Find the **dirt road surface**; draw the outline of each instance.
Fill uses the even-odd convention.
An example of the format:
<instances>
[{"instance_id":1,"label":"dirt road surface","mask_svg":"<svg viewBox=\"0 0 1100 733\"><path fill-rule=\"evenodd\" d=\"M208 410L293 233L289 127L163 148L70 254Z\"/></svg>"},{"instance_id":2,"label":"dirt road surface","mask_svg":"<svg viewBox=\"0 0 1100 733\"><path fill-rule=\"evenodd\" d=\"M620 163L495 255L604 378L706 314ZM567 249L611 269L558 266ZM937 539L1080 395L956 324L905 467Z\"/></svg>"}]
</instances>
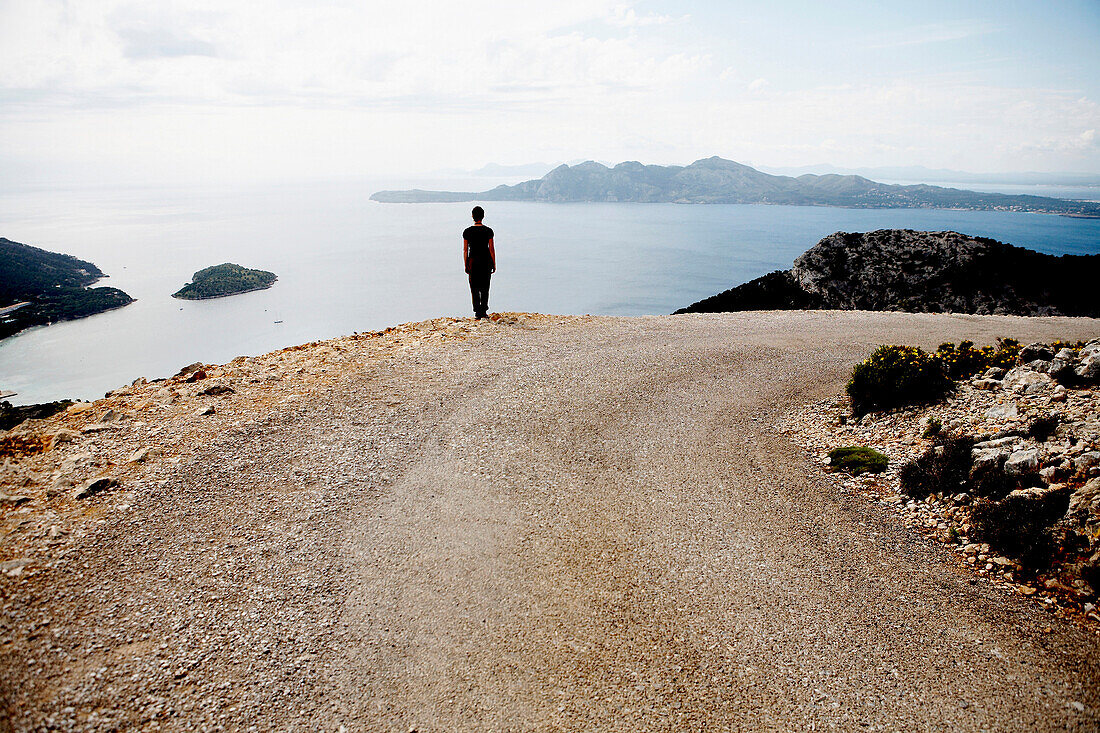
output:
<instances>
[{"instance_id":1,"label":"dirt road surface","mask_svg":"<svg viewBox=\"0 0 1100 733\"><path fill-rule=\"evenodd\" d=\"M882 342L936 346L944 340L1080 338L1100 334L1097 320L839 312L570 319L478 325L477 337L381 354L320 392L207 442L172 469L167 483L136 498L132 510L108 516L51 570L3 587L2 697L9 729L345 731L1096 730L1100 722L1100 656L1096 637L1047 613L1036 603L973 580L940 549L861 497L835 494L815 464L773 427L781 415L798 404L840 392L853 364Z\"/></svg>"}]
</instances>

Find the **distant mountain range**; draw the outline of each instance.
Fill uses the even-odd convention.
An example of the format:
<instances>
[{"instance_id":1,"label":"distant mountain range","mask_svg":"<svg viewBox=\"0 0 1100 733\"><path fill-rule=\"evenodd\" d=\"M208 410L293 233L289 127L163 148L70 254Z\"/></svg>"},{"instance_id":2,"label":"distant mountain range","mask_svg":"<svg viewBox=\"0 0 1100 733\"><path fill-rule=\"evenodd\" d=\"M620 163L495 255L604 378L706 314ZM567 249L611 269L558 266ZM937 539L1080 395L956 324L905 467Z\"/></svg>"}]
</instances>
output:
<instances>
[{"instance_id":1,"label":"distant mountain range","mask_svg":"<svg viewBox=\"0 0 1100 733\"><path fill-rule=\"evenodd\" d=\"M777 175L829 174L856 175L878 180L885 179L898 181L972 183L1018 185L1100 186L1100 174L1064 172L1038 172L978 173L948 169L933 169L922 166L893 166L853 168L843 168L826 164L795 167L782 167L762 166L763 171Z\"/></svg>"},{"instance_id":2,"label":"distant mountain range","mask_svg":"<svg viewBox=\"0 0 1100 733\"><path fill-rule=\"evenodd\" d=\"M554 165L540 162L528 164L505 165L490 163L474 171L464 171L464 173L477 177L510 177L533 176L542 176L555 167Z\"/></svg>"},{"instance_id":3,"label":"distant mountain range","mask_svg":"<svg viewBox=\"0 0 1100 733\"><path fill-rule=\"evenodd\" d=\"M388 203L409 203L479 201L607 202L652 202L809 205L860 208L925 208L1020 211L1100 218L1100 204L1035 196L985 193L927 185L888 185L856 175L807 174L796 177L772 175L720 157L710 157L685 166L663 166L626 162L610 167L591 161L571 166L561 165L540 178L513 185L502 185L482 193L414 190L376 192L370 199Z\"/></svg>"}]
</instances>

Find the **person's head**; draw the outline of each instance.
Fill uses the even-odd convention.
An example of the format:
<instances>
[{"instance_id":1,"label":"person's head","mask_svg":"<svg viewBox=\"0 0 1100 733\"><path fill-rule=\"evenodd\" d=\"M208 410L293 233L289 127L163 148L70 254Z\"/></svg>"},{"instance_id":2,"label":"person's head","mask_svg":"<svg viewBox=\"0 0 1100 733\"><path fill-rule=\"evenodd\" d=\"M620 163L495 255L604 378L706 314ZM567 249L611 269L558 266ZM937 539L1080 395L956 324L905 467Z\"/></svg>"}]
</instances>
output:
<instances>
[{"instance_id":1,"label":"person's head","mask_svg":"<svg viewBox=\"0 0 1100 733\"><path fill-rule=\"evenodd\" d=\"M475 206L472 210L472 217L474 221L478 223L482 221L484 217L484 209L480 206Z\"/></svg>"}]
</instances>

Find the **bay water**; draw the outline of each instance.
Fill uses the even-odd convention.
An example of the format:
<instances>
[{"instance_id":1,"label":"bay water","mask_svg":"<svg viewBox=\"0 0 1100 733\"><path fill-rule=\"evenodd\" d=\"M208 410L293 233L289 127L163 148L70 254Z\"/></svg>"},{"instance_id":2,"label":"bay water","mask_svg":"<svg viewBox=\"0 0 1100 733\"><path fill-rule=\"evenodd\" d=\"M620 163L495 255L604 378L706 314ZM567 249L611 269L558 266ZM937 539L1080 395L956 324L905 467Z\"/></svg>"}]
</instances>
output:
<instances>
[{"instance_id":1,"label":"bay water","mask_svg":"<svg viewBox=\"0 0 1100 733\"><path fill-rule=\"evenodd\" d=\"M92 261L110 276L97 284L119 287L138 300L123 309L27 331L0 342L0 389L17 391L14 405L69 398L93 399L138 377L168 376L192 361L218 363L295 344L441 316L467 317L473 313L461 260L461 232L468 224L471 204L383 204L368 201L373 190L405 187L390 181L358 181L287 183L248 187L29 189L0 191L0 237ZM623 315L664 314L776 269L789 268L794 258L828 234L891 228L947 230L988 237L1051 254L1094 254L1100 252L1100 221L1028 213L739 205L487 202L485 223L495 229L498 270L491 287L490 311ZM267 290L207 301L182 301L170 297L199 269L224 262L273 271L280 280ZM432 185L476 191L478 182L447 181Z\"/></svg>"}]
</instances>

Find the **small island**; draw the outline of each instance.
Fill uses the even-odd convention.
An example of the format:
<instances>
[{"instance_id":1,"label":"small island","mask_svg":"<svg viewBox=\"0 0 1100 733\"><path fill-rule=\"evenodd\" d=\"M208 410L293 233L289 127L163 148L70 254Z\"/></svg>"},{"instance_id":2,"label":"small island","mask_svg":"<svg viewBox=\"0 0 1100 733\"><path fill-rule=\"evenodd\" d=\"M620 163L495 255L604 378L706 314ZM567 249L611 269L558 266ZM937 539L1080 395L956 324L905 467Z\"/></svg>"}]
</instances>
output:
<instances>
[{"instance_id":1,"label":"small island","mask_svg":"<svg viewBox=\"0 0 1100 733\"><path fill-rule=\"evenodd\" d=\"M55 253L0 237L0 339L7 338L27 328L80 318L125 306L133 302L133 298L121 290L110 287L86 287L107 276L93 264L70 255Z\"/></svg>"},{"instance_id":2,"label":"small island","mask_svg":"<svg viewBox=\"0 0 1100 733\"><path fill-rule=\"evenodd\" d=\"M197 300L224 297L269 288L276 282L277 276L271 272L246 268L236 264L226 263L205 268L194 273L192 280L171 297L192 300Z\"/></svg>"}]
</instances>

